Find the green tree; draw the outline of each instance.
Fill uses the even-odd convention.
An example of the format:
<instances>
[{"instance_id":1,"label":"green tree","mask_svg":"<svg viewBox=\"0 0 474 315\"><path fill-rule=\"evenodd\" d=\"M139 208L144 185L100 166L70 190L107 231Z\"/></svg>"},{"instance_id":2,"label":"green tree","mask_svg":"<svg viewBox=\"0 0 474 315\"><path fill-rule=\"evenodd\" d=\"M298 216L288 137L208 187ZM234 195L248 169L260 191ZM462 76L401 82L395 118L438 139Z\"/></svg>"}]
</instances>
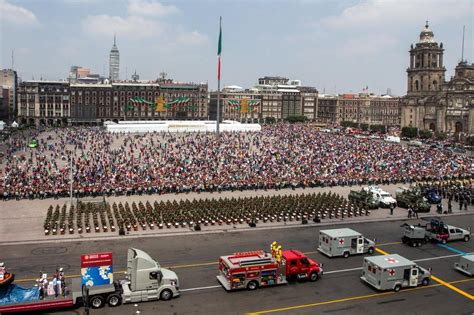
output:
<instances>
[{"instance_id":1,"label":"green tree","mask_svg":"<svg viewBox=\"0 0 474 315\"><path fill-rule=\"evenodd\" d=\"M306 121L306 117L304 116L289 116L286 118L286 122L287 121L291 123L301 122L305 122Z\"/></svg>"},{"instance_id":2,"label":"green tree","mask_svg":"<svg viewBox=\"0 0 474 315\"><path fill-rule=\"evenodd\" d=\"M276 121L275 117L266 117L265 119L265 123L269 124L273 124L277 122Z\"/></svg>"},{"instance_id":3,"label":"green tree","mask_svg":"<svg viewBox=\"0 0 474 315\"><path fill-rule=\"evenodd\" d=\"M432 137L433 135L432 131L430 130L420 130L419 135L420 133L420 138L424 139L428 139Z\"/></svg>"},{"instance_id":4,"label":"green tree","mask_svg":"<svg viewBox=\"0 0 474 315\"><path fill-rule=\"evenodd\" d=\"M417 128L413 127L403 127L401 131L401 136L404 137L413 138L417 136L418 130Z\"/></svg>"},{"instance_id":5,"label":"green tree","mask_svg":"<svg viewBox=\"0 0 474 315\"><path fill-rule=\"evenodd\" d=\"M380 132L385 133L385 126L383 125L371 125L370 128L370 130L376 132Z\"/></svg>"}]
</instances>

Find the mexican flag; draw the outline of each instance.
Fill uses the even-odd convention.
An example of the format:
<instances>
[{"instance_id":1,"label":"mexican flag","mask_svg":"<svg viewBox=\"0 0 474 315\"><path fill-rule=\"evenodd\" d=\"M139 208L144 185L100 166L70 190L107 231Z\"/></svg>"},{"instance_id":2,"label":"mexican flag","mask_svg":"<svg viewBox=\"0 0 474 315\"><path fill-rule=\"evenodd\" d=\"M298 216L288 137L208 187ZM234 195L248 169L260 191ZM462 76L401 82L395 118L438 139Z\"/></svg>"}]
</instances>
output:
<instances>
[{"instance_id":1,"label":"mexican flag","mask_svg":"<svg viewBox=\"0 0 474 315\"><path fill-rule=\"evenodd\" d=\"M218 41L218 79L220 82L221 72L221 61L222 43L222 26L221 28L222 17L220 17L220 29Z\"/></svg>"}]
</instances>

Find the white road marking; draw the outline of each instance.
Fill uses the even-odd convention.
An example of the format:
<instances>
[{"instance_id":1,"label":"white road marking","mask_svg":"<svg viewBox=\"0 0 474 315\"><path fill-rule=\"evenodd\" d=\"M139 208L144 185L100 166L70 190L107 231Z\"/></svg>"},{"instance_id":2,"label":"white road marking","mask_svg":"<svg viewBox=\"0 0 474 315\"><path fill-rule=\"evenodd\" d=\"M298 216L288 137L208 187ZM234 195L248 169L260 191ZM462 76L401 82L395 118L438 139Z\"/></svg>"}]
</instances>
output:
<instances>
[{"instance_id":1,"label":"white road marking","mask_svg":"<svg viewBox=\"0 0 474 315\"><path fill-rule=\"evenodd\" d=\"M222 286L220 285L213 285L215 286L200 287L184 289L181 289L180 292L194 291L201 290L211 289L215 288L219 288Z\"/></svg>"},{"instance_id":2,"label":"white road marking","mask_svg":"<svg viewBox=\"0 0 474 315\"><path fill-rule=\"evenodd\" d=\"M463 256L463 254L454 254L452 255L441 256L435 257L427 258L412 260L415 262L426 261L440 259L456 257ZM466 253L469 254L473 254L471 253Z\"/></svg>"},{"instance_id":3,"label":"white road marking","mask_svg":"<svg viewBox=\"0 0 474 315\"><path fill-rule=\"evenodd\" d=\"M363 267L359 267L357 268L344 269L340 270L328 271L327 272L325 271L323 275L337 273L346 272L350 271L361 270L362 268Z\"/></svg>"}]
</instances>

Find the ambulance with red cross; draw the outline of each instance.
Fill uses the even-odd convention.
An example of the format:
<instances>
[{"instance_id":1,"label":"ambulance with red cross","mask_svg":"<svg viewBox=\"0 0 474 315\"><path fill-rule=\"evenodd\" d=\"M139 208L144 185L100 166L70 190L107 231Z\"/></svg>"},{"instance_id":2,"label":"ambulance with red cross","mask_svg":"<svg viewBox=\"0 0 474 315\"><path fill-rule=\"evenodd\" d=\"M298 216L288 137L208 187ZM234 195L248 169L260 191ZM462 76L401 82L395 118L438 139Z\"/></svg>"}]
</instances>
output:
<instances>
[{"instance_id":1,"label":"ambulance with red cross","mask_svg":"<svg viewBox=\"0 0 474 315\"><path fill-rule=\"evenodd\" d=\"M364 258L362 275L361 279L377 289L382 291L389 290L393 290L397 292L406 287L416 287L420 285L426 286L430 283L431 277L431 273L430 271L419 266L414 262L407 259L397 254L392 254L390 255L386 255L367 257Z\"/></svg>"},{"instance_id":2,"label":"ambulance with red cross","mask_svg":"<svg viewBox=\"0 0 474 315\"><path fill-rule=\"evenodd\" d=\"M319 251L329 257L342 256L347 258L351 255L367 253L371 255L375 252L375 242L366 238L358 232L349 228L338 228L340 229L320 230L319 237L318 251Z\"/></svg>"}]
</instances>

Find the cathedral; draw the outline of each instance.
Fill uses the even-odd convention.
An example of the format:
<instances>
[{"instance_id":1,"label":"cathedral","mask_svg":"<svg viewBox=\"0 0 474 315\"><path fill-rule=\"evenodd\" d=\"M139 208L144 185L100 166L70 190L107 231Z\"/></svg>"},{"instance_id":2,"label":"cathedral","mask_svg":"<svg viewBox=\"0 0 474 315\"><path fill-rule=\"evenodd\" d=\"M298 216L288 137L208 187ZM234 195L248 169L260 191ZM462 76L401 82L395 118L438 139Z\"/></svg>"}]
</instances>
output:
<instances>
[{"instance_id":1,"label":"cathedral","mask_svg":"<svg viewBox=\"0 0 474 315\"><path fill-rule=\"evenodd\" d=\"M409 66L407 70L407 95L402 98L401 105L401 127L416 127L421 130L429 130L446 133L450 135L459 135L468 136L474 133L474 64L468 64L464 59L456 66L454 76L448 81L444 80L446 70L443 64L443 44L436 41L427 21L425 27L421 32L419 42L411 45Z\"/></svg>"}]
</instances>

